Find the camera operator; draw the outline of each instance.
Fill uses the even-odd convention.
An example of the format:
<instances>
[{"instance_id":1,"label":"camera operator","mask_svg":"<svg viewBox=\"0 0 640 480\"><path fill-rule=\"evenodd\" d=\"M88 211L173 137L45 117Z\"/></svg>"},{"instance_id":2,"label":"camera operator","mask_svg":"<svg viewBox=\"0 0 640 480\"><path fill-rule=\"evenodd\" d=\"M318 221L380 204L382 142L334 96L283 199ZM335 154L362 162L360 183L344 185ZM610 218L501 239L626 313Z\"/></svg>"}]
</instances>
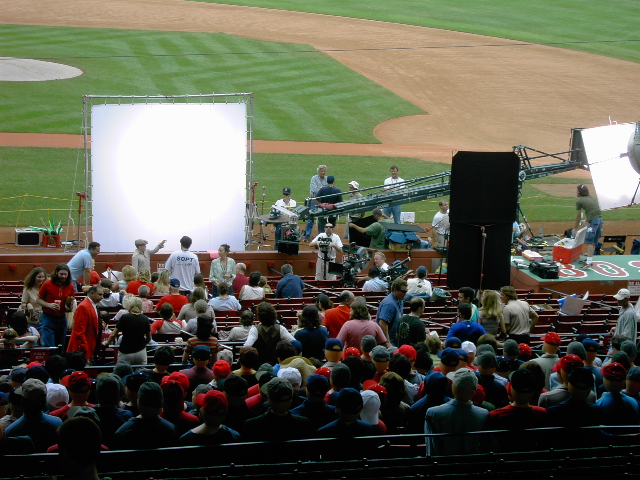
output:
<instances>
[{"instance_id":1,"label":"camera operator","mask_svg":"<svg viewBox=\"0 0 640 480\"><path fill-rule=\"evenodd\" d=\"M316 269L316 280L335 280L337 277L328 273L329 262L335 262L337 253L338 252L342 253L342 242L339 236L333 232L333 224L329 222L324 225L324 232L315 237L309 246L318 249L318 259Z\"/></svg>"}]
</instances>

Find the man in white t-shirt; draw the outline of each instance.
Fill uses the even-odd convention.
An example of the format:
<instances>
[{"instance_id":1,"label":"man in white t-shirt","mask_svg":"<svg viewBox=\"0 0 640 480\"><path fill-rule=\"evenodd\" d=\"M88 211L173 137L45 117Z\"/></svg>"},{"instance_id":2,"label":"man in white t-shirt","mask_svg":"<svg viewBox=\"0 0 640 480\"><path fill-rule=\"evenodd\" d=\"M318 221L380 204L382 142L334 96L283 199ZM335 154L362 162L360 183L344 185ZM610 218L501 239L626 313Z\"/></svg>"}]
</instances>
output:
<instances>
[{"instance_id":1,"label":"man in white t-shirt","mask_svg":"<svg viewBox=\"0 0 640 480\"><path fill-rule=\"evenodd\" d=\"M449 214L449 203L445 200L441 200L439 203L439 211L434 216L431 227L428 230L436 229L434 246L442 247L446 246L446 239L450 233Z\"/></svg>"},{"instance_id":2,"label":"man in white t-shirt","mask_svg":"<svg viewBox=\"0 0 640 480\"><path fill-rule=\"evenodd\" d=\"M318 260L316 266L316 280L335 280L337 277L328 273L328 262L335 262L337 252L342 253L342 242L339 236L333 232L333 223L325 223L324 232L317 235L309 245L312 248L318 248ZM320 238L327 238L329 243L320 242ZM326 262L325 259L325 251L326 253Z\"/></svg>"},{"instance_id":3,"label":"man in white t-shirt","mask_svg":"<svg viewBox=\"0 0 640 480\"><path fill-rule=\"evenodd\" d=\"M291 198L291 190L288 186L283 189L283 198L276 201L275 206L285 209L290 211L297 206L297 202ZM275 229L275 249L277 250L281 234L282 224L276 224Z\"/></svg>"},{"instance_id":4,"label":"man in white t-shirt","mask_svg":"<svg viewBox=\"0 0 640 480\"><path fill-rule=\"evenodd\" d=\"M390 167L391 177L386 178L384 182L386 193L390 193L394 191L400 190L405 188L404 183L403 185L404 180L398 176L398 167L394 165ZM389 216L389 217L393 216L394 223L399 224L401 223L401 208L400 204L395 206L387 207L384 210L385 215Z\"/></svg>"},{"instance_id":5,"label":"man in white t-shirt","mask_svg":"<svg viewBox=\"0 0 640 480\"><path fill-rule=\"evenodd\" d=\"M180 239L181 249L172 253L166 263L165 267L170 273L172 278L176 278L180 281L181 291L193 292L194 288L194 275L200 272L200 267L198 257L189 250L193 241L189 236L184 236Z\"/></svg>"}]
</instances>

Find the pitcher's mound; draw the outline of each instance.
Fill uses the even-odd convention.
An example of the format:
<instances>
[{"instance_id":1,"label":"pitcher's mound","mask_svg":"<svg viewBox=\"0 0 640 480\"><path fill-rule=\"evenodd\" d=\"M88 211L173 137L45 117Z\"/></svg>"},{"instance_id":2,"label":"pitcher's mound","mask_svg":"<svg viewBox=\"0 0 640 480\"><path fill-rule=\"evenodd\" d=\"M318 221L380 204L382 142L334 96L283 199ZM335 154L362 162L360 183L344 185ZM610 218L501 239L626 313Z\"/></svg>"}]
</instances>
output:
<instances>
[{"instance_id":1,"label":"pitcher's mound","mask_svg":"<svg viewBox=\"0 0 640 480\"><path fill-rule=\"evenodd\" d=\"M50 62L38 60L4 57L0 57L0 81L45 81L71 78L82 75L82 70L71 66Z\"/></svg>"}]
</instances>

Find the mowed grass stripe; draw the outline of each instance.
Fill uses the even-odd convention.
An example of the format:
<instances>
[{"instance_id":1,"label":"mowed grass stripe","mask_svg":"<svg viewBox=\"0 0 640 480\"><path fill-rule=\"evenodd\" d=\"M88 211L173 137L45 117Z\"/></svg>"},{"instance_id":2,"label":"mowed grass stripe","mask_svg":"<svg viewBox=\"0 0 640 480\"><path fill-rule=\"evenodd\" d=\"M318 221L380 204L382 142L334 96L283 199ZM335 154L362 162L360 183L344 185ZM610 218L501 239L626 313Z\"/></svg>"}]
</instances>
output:
<instances>
[{"instance_id":1,"label":"mowed grass stripe","mask_svg":"<svg viewBox=\"0 0 640 480\"><path fill-rule=\"evenodd\" d=\"M640 3L636 0L612 0L605 2L586 2L578 0L493 0L489 2L479 2L475 0L380 0L373 2L369 0L324 0L320 2L310 2L306 0L197 0L205 2L268 8L368 19L466 32L537 43L570 42L591 42L585 44L575 43L560 46L568 48L640 62L640 42L632 41L640 38L637 26L640 15ZM611 41L623 43L595 43L593 42Z\"/></svg>"},{"instance_id":2,"label":"mowed grass stripe","mask_svg":"<svg viewBox=\"0 0 640 480\"><path fill-rule=\"evenodd\" d=\"M55 61L72 65L84 70L86 74L72 79L49 82L1 82L0 107L3 111L3 130L10 132L77 133L82 125L82 95L168 95L254 92L256 108L255 138L269 140L291 140L378 143L372 133L377 123L400 116L423 113L421 109L321 53L311 55L289 52L311 48L307 46L258 41L220 34L20 26L6 25L0 31L0 55L24 57L59 57ZM368 114L363 118L354 114L357 110L348 107L360 101L366 101ZM171 56L218 52L223 55Z\"/></svg>"}]
</instances>

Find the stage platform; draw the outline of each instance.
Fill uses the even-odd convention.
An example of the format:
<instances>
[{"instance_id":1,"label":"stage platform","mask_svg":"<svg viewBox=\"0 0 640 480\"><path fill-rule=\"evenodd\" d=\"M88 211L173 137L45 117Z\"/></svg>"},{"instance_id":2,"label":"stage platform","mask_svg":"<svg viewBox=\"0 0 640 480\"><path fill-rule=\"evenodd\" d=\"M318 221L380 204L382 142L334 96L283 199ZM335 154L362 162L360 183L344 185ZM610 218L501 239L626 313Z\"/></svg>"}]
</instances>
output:
<instances>
[{"instance_id":1,"label":"stage platform","mask_svg":"<svg viewBox=\"0 0 640 480\"><path fill-rule=\"evenodd\" d=\"M571 264L562 264L558 279L543 279L529 271L528 267L529 261L521 257L514 257L524 260L527 266L523 269L519 269L512 265L511 272L511 283L517 289L532 289L536 292L543 292L549 289L569 294L577 293L582 294L587 291L598 294L614 294L621 288L628 288L634 296L640 293L640 256L632 255L595 255L592 269L581 269L582 263L580 259Z\"/></svg>"}]
</instances>

